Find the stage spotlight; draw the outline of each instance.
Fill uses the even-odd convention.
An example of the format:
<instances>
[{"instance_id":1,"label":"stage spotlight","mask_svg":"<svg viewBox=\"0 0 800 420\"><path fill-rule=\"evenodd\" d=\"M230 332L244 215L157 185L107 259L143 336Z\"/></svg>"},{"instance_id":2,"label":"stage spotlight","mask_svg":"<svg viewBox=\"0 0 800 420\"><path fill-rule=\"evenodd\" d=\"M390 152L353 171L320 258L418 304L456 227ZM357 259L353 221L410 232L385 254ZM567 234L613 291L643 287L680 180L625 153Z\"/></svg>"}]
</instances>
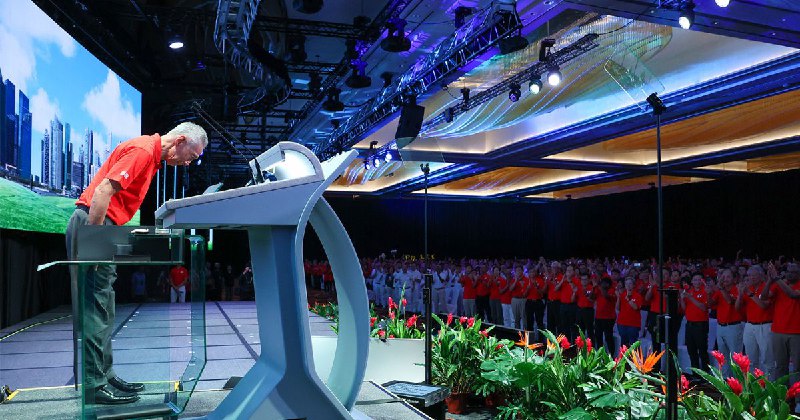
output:
<instances>
[{"instance_id":1,"label":"stage spotlight","mask_svg":"<svg viewBox=\"0 0 800 420\"><path fill-rule=\"evenodd\" d=\"M540 45L539 56L539 61L542 62L547 60L547 58L551 51L551 49L555 44L555 39L551 38L547 38L542 40Z\"/></svg>"},{"instance_id":2,"label":"stage spotlight","mask_svg":"<svg viewBox=\"0 0 800 420\"><path fill-rule=\"evenodd\" d=\"M356 89L366 88L371 86L371 78L365 75L365 68L367 63L359 59L351 61L352 74L345 80L345 84L349 87Z\"/></svg>"},{"instance_id":3,"label":"stage spotlight","mask_svg":"<svg viewBox=\"0 0 800 420\"><path fill-rule=\"evenodd\" d=\"M175 35L170 38L169 43L170 44L168 44L171 49L176 50L180 49L184 47L184 43L182 39L179 35Z\"/></svg>"},{"instance_id":4,"label":"stage spotlight","mask_svg":"<svg viewBox=\"0 0 800 420\"><path fill-rule=\"evenodd\" d=\"M551 86L557 86L561 83L562 77L558 67L554 67L548 71L547 77L548 83Z\"/></svg>"},{"instance_id":5,"label":"stage spotlight","mask_svg":"<svg viewBox=\"0 0 800 420\"><path fill-rule=\"evenodd\" d=\"M391 152L387 152L384 158L384 159L387 163L391 161L392 160L392 156Z\"/></svg>"},{"instance_id":6,"label":"stage spotlight","mask_svg":"<svg viewBox=\"0 0 800 420\"><path fill-rule=\"evenodd\" d=\"M380 77L383 81L383 88L388 88L392 83L392 79L394 74L390 72L385 72L381 73Z\"/></svg>"},{"instance_id":7,"label":"stage spotlight","mask_svg":"<svg viewBox=\"0 0 800 420\"><path fill-rule=\"evenodd\" d=\"M454 11L454 24L456 29L461 28L466 22L466 18L474 13L474 10L475 9L463 6L458 6Z\"/></svg>"},{"instance_id":8,"label":"stage spotlight","mask_svg":"<svg viewBox=\"0 0 800 420\"><path fill-rule=\"evenodd\" d=\"M339 95L341 92L341 90L337 88L331 88L328 92L326 101L322 103L322 108L327 111L332 112L336 112L344 110L344 105L339 99Z\"/></svg>"},{"instance_id":9,"label":"stage spotlight","mask_svg":"<svg viewBox=\"0 0 800 420\"><path fill-rule=\"evenodd\" d=\"M530 81L529 88L530 93L534 95L538 94L541 90L543 86L543 84L539 76L537 75L538 76L533 76Z\"/></svg>"},{"instance_id":10,"label":"stage spotlight","mask_svg":"<svg viewBox=\"0 0 800 420\"><path fill-rule=\"evenodd\" d=\"M323 5L323 0L293 0L293 8L298 12L306 14L312 14L316 13L322 9Z\"/></svg>"},{"instance_id":11,"label":"stage spotlight","mask_svg":"<svg viewBox=\"0 0 800 420\"><path fill-rule=\"evenodd\" d=\"M366 170L370 170L371 169L371 165L368 158L364 160L364 165Z\"/></svg>"},{"instance_id":12,"label":"stage spotlight","mask_svg":"<svg viewBox=\"0 0 800 420\"><path fill-rule=\"evenodd\" d=\"M728 6L730 2L730 0L715 0L715 2L717 5L718 6L724 8Z\"/></svg>"},{"instance_id":13,"label":"stage spotlight","mask_svg":"<svg viewBox=\"0 0 800 420\"><path fill-rule=\"evenodd\" d=\"M387 21L386 26L388 30L387 37L381 41L380 45L383 50L390 52L401 52L408 51L411 46L411 42L405 35L404 29L407 23L405 20L398 18L392 18Z\"/></svg>"},{"instance_id":14,"label":"stage spotlight","mask_svg":"<svg viewBox=\"0 0 800 420\"><path fill-rule=\"evenodd\" d=\"M317 73L309 73L309 82L308 86L310 91L316 96L321 90L322 86L322 80L321 76Z\"/></svg>"},{"instance_id":15,"label":"stage spotlight","mask_svg":"<svg viewBox=\"0 0 800 420\"><path fill-rule=\"evenodd\" d=\"M373 159L373 166L376 168L378 168L380 164L380 161L377 157Z\"/></svg>"},{"instance_id":16,"label":"stage spotlight","mask_svg":"<svg viewBox=\"0 0 800 420\"><path fill-rule=\"evenodd\" d=\"M690 2L681 7L680 14L678 21L680 27L684 29L690 29L694 22L695 17L694 8L694 4Z\"/></svg>"},{"instance_id":17,"label":"stage spotlight","mask_svg":"<svg viewBox=\"0 0 800 420\"><path fill-rule=\"evenodd\" d=\"M509 96L509 100L512 102L516 102L520 99L521 95L521 88L519 84L514 83L510 85Z\"/></svg>"}]
</instances>

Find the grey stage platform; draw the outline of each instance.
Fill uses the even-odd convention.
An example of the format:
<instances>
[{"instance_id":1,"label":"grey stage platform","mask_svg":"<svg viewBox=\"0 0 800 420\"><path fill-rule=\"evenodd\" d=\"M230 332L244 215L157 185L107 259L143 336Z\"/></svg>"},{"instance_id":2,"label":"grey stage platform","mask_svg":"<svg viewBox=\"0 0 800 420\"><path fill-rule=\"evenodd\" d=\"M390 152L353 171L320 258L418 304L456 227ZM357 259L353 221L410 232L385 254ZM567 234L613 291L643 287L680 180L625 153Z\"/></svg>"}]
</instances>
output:
<instances>
[{"instance_id":1,"label":"grey stage platform","mask_svg":"<svg viewBox=\"0 0 800 420\"><path fill-rule=\"evenodd\" d=\"M78 394L73 388L70 311L68 307L61 307L0 331L0 337L34 324L45 321L0 341L0 385L8 385L21 391L8 403L0 406L0 418L27 419L53 419L74 418L79 408ZM207 302L206 307L207 363L194 394L182 418L202 416L215 408L228 392L221 388L231 376L242 376L250 367L261 350L254 302ZM182 360L190 347L185 324L188 320L188 304L147 303L118 305L113 339L115 356L115 369L119 376L129 381L136 381L138 376L147 369L179 369L179 364L170 365L162 359L168 351L173 362ZM427 417L403 402L373 403L378 400L390 400L395 397L375 384L366 381L360 390L356 409L375 419L418 419ZM309 313L311 334L317 336L334 335L330 321ZM145 397L161 403L161 394Z\"/></svg>"}]
</instances>

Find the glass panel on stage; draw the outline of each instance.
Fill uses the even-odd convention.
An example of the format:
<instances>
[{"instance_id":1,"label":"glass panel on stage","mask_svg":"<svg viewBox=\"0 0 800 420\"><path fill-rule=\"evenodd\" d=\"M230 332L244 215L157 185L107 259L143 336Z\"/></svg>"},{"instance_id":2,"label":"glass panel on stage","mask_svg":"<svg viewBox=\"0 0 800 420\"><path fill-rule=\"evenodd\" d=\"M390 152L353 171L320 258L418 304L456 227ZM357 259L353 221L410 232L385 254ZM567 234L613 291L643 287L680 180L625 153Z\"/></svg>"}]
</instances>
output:
<instances>
[{"instance_id":1,"label":"glass panel on stage","mask_svg":"<svg viewBox=\"0 0 800 420\"><path fill-rule=\"evenodd\" d=\"M189 259L185 260L183 231L146 227L112 226L88 226L78 231L79 311L79 341L81 405L82 418L141 418L171 416L181 413L187 404L205 364L205 242L202 237L189 236ZM117 272L123 272L125 266L149 268L162 272L159 283L166 288L172 302L148 302L132 305L114 305L115 295L112 283L124 280L117 277ZM119 378L127 382L122 384L113 378ZM185 267L183 260L191 263ZM114 255L106 255L111 249Z\"/></svg>"}]
</instances>

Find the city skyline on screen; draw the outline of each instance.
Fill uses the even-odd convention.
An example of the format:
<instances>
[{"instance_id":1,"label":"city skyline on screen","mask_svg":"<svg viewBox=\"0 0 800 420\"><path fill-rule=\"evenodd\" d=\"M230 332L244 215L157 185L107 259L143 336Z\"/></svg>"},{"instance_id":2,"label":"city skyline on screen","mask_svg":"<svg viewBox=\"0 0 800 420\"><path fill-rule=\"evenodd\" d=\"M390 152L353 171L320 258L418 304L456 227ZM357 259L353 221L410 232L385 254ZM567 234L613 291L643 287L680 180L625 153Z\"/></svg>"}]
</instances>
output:
<instances>
[{"instance_id":1,"label":"city skyline on screen","mask_svg":"<svg viewBox=\"0 0 800 420\"><path fill-rule=\"evenodd\" d=\"M83 188L111 150L120 142L141 134L141 95L79 44L30 0L0 0L0 70L2 74L3 118L5 135L0 150L0 163L6 171L15 171L21 179L31 178L54 191L61 189L67 194L76 193Z\"/></svg>"}]
</instances>

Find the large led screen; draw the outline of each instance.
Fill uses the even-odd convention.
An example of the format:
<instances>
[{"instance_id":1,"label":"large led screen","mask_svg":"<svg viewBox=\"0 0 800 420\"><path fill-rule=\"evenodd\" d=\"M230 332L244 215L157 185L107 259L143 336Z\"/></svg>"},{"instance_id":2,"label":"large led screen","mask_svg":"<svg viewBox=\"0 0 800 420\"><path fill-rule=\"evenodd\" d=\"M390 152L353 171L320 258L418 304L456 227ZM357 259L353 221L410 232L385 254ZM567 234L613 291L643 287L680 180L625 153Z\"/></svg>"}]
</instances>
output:
<instances>
[{"instance_id":1,"label":"large led screen","mask_svg":"<svg viewBox=\"0 0 800 420\"><path fill-rule=\"evenodd\" d=\"M29 0L0 0L0 117L0 228L60 233L64 232L77 198L116 145L141 133L141 95L85 49ZM130 223L138 224L138 213Z\"/></svg>"}]
</instances>

